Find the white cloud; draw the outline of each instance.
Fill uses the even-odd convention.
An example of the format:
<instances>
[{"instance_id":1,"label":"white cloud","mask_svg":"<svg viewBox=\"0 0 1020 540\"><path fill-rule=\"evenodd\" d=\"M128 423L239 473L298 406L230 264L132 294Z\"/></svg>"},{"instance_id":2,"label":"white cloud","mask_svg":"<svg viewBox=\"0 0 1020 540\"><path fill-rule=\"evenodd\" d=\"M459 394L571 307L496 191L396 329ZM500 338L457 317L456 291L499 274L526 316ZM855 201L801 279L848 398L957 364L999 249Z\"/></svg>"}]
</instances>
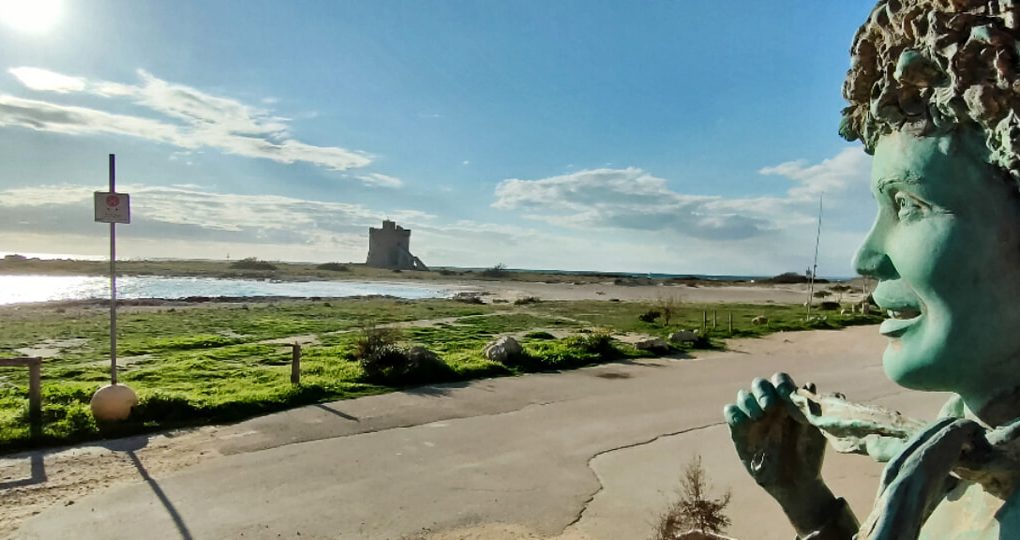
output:
<instances>
[{"instance_id":1,"label":"white cloud","mask_svg":"<svg viewBox=\"0 0 1020 540\"><path fill-rule=\"evenodd\" d=\"M870 168L871 159L860 146L846 147L835 156L813 165L803 160L789 161L773 166L760 168L758 172L763 175L776 175L785 177L800 184L789 190L788 196L793 199L808 199L815 200L822 194L838 196L854 188L867 190L867 179Z\"/></svg>"},{"instance_id":2,"label":"white cloud","mask_svg":"<svg viewBox=\"0 0 1020 540\"><path fill-rule=\"evenodd\" d=\"M32 90L43 91L50 91L60 93L78 92L84 90L86 86L86 80L80 77L74 77L39 68L29 67L18 67L9 70L21 83Z\"/></svg>"},{"instance_id":3,"label":"white cloud","mask_svg":"<svg viewBox=\"0 0 1020 540\"><path fill-rule=\"evenodd\" d=\"M243 243L290 243L312 245L336 235L363 233L369 225L375 225L385 214L357 204L315 201L272 195L247 195L215 193L189 186L165 187L126 184L118 187L132 196L132 221L129 235L154 239L186 239ZM0 225L2 231L59 234L76 234L91 221L93 188L73 185L44 185L0 190L0 210L7 218ZM425 220L432 216L416 211L392 211L387 214L398 220Z\"/></svg>"},{"instance_id":4,"label":"white cloud","mask_svg":"<svg viewBox=\"0 0 1020 540\"><path fill-rule=\"evenodd\" d=\"M649 230L671 230L694 237L716 239L737 239L757 235L773 227L768 221L757 215L737 213L717 204L719 197L685 195L669 190L666 180L651 175L640 169L631 167L624 169L602 169L586 170L538 180L507 179L497 186L494 208L522 210L527 217L561 225L579 228L595 227L614 229Z\"/></svg>"},{"instance_id":5,"label":"white cloud","mask_svg":"<svg viewBox=\"0 0 1020 540\"><path fill-rule=\"evenodd\" d=\"M357 178L370 185L375 185L383 187L389 187L393 188L402 186L403 184L402 180L396 177L386 175L378 173L368 173L368 174L356 176Z\"/></svg>"},{"instance_id":6,"label":"white cloud","mask_svg":"<svg viewBox=\"0 0 1020 540\"><path fill-rule=\"evenodd\" d=\"M81 77L73 77L34 67L19 67L9 70L23 85L32 90L65 93L79 92L121 101L127 100L142 106L159 117L155 118L117 114L100 110L0 95L0 125L77 135L94 134L111 134L137 137L186 149L213 148L231 154L288 164L302 162L337 171L344 171L369 165L375 159L368 153L335 146L317 146L295 139L290 132L289 119L273 115L268 110L251 106L234 99L210 94L191 87L162 80L144 71L139 71L140 84L126 84L108 81L91 81ZM373 185L397 186L392 177L374 173L355 177Z\"/></svg>"},{"instance_id":7,"label":"white cloud","mask_svg":"<svg viewBox=\"0 0 1020 540\"><path fill-rule=\"evenodd\" d=\"M773 232L813 223L816 219L818 196L824 192L830 206L838 208L844 221L860 214L862 206L870 208L867 178L871 159L858 147L849 147L815 165L799 159L760 169L759 174L784 176L794 184L783 196L729 197L682 194L670 188L667 181L638 168L615 169L609 168L583 170L536 180L506 179L496 186L494 208L520 211L525 217L576 228L669 231L683 236L716 240L734 240L769 235Z\"/></svg>"}]
</instances>

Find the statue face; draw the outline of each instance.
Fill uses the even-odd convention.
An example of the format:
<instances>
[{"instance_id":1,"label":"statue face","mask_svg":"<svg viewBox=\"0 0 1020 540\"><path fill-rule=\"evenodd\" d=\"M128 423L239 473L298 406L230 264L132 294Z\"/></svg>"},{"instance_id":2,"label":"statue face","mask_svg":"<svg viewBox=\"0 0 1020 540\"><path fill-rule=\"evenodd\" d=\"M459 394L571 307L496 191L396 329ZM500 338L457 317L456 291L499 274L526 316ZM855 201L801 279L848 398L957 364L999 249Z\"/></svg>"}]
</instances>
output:
<instances>
[{"instance_id":1,"label":"statue face","mask_svg":"<svg viewBox=\"0 0 1020 540\"><path fill-rule=\"evenodd\" d=\"M876 148L872 174L872 192L879 205L877 219L854 261L859 273L880 279L873 296L880 307L893 313L881 326L880 332L891 340L882 358L885 371L893 381L913 389L955 391L969 403L982 403L996 394L1020 385L1020 197L1015 186L985 162L988 152L979 133L962 127L957 133L936 137L920 137L898 132L882 137Z\"/></svg>"}]
</instances>

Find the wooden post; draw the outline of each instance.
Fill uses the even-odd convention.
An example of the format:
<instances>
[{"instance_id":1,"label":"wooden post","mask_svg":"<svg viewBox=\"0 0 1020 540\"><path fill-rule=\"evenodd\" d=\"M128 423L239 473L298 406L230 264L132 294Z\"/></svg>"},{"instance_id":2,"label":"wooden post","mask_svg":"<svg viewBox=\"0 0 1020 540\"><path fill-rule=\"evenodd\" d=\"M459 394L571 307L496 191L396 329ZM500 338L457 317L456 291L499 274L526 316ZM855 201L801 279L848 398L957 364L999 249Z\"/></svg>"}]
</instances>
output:
<instances>
[{"instance_id":1,"label":"wooden post","mask_svg":"<svg viewBox=\"0 0 1020 540\"><path fill-rule=\"evenodd\" d=\"M728 312L728 326L729 334L731 334L732 336L733 330L733 319L732 312Z\"/></svg>"},{"instance_id":2,"label":"wooden post","mask_svg":"<svg viewBox=\"0 0 1020 540\"><path fill-rule=\"evenodd\" d=\"M703 324L702 326L703 332L707 332L707 323L708 319L707 314L707 310L703 312Z\"/></svg>"},{"instance_id":3,"label":"wooden post","mask_svg":"<svg viewBox=\"0 0 1020 540\"><path fill-rule=\"evenodd\" d=\"M713 310L713 329L717 328L718 319L717 316L717 311L715 310Z\"/></svg>"},{"instance_id":4,"label":"wooden post","mask_svg":"<svg viewBox=\"0 0 1020 540\"><path fill-rule=\"evenodd\" d=\"M29 402L30 418L33 425L38 425L41 421L41 408L42 404L41 389L41 358L36 358L36 360L28 365L29 373Z\"/></svg>"},{"instance_id":5,"label":"wooden post","mask_svg":"<svg viewBox=\"0 0 1020 540\"><path fill-rule=\"evenodd\" d=\"M42 417L41 410L42 406L41 389L41 369L42 357L23 357L21 358L0 359L0 366L24 366L28 368L29 372L29 414L31 434L34 437L41 435L41 423Z\"/></svg>"},{"instance_id":6,"label":"wooden post","mask_svg":"<svg viewBox=\"0 0 1020 540\"><path fill-rule=\"evenodd\" d=\"M301 349L301 345L295 342L291 345L292 349L292 367L290 380L292 384L296 385L300 384L300 371Z\"/></svg>"}]
</instances>

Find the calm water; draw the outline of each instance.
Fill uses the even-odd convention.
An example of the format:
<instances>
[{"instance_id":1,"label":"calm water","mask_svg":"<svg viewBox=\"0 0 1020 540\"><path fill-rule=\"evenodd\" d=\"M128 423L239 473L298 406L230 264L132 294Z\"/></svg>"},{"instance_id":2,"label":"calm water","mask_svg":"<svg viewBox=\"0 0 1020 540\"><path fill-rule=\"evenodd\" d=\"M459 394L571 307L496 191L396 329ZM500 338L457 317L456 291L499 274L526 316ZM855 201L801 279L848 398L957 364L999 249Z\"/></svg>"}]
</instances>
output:
<instances>
[{"instance_id":1,"label":"calm water","mask_svg":"<svg viewBox=\"0 0 1020 540\"><path fill-rule=\"evenodd\" d=\"M216 297L271 296L306 297L339 297L365 295L387 295L409 299L444 297L452 295L455 291L445 288L410 285L399 283L343 281L278 282L233 279L160 277L122 277L117 280L118 298L136 299L141 298L164 298L168 299L198 296ZM109 298L109 278L82 276L54 276L18 275L14 276L0 276L0 305L18 303Z\"/></svg>"}]
</instances>

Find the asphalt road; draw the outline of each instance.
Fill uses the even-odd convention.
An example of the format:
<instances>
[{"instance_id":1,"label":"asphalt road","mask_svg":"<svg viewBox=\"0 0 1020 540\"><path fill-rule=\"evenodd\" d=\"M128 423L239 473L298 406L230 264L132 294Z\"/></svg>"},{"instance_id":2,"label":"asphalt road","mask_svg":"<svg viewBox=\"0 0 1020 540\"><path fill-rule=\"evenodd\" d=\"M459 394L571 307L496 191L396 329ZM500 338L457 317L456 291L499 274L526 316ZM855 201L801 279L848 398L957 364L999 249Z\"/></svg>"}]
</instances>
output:
<instances>
[{"instance_id":1,"label":"asphalt road","mask_svg":"<svg viewBox=\"0 0 1020 540\"><path fill-rule=\"evenodd\" d=\"M673 497L681 469L698 452L717 493L732 489L730 535L742 539L792 539L793 533L778 509L745 474L732 449L720 412L725 403L755 376L788 370L800 381L814 381L822 391L839 389L851 400L881 403L914 416L932 417L945 397L904 391L885 379L879 362L884 343L874 326L840 331L779 334L763 339L735 342L731 351L702 354L697 359L667 359L601 366L562 373L485 380L306 407L237 424L221 431L216 444L223 456L163 477L150 477L138 459L139 481L83 497L72 505L52 508L28 520L16 534L17 538L292 538L393 539L425 537L452 529L467 531L488 524L509 524L538 536L627 540L649 538L657 516ZM858 456L829 456L824 471L835 491L847 497L860 516L867 513L881 467Z\"/></svg>"}]
</instances>

